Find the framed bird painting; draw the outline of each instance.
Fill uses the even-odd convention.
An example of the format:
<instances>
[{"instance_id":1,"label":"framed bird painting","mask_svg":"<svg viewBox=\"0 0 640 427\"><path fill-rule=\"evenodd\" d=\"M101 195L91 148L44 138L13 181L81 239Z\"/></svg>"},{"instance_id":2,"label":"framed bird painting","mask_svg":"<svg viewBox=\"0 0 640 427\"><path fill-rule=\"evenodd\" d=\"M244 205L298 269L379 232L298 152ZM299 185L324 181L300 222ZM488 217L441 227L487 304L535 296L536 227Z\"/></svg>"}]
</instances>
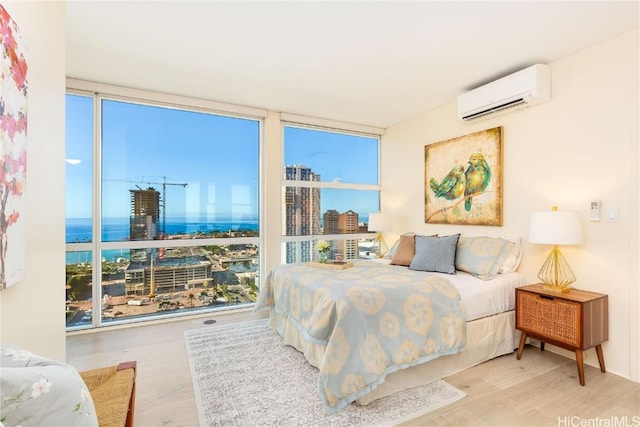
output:
<instances>
[{"instance_id":1,"label":"framed bird painting","mask_svg":"<svg viewBox=\"0 0 640 427\"><path fill-rule=\"evenodd\" d=\"M463 136L430 144L425 146L425 222L439 224L485 225L502 226L502 210L503 206L502 195L502 157L503 127L496 127Z\"/></svg>"}]
</instances>

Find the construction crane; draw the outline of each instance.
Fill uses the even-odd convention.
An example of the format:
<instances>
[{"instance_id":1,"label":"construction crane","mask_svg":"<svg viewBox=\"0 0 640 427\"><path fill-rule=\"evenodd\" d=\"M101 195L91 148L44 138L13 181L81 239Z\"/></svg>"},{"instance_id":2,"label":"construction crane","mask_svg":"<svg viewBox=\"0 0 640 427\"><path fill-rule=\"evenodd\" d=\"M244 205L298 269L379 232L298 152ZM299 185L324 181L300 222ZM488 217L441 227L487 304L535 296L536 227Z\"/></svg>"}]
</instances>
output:
<instances>
[{"instance_id":1,"label":"construction crane","mask_svg":"<svg viewBox=\"0 0 640 427\"><path fill-rule=\"evenodd\" d=\"M175 183L167 182L167 178L163 176L162 183L145 181L144 183L148 185L162 185L162 212L163 216L162 223L162 237L166 239L166 185L173 185L185 187L189 184L185 183ZM150 289L149 298L155 298L155 290L154 269L153 265L154 259L154 255L152 251L150 274L151 274L150 281Z\"/></svg>"},{"instance_id":2,"label":"construction crane","mask_svg":"<svg viewBox=\"0 0 640 427\"><path fill-rule=\"evenodd\" d=\"M149 182L145 182L146 184L151 185L162 185L162 210L163 214L162 225L162 233L166 238L166 186L170 185L177 186L182 186L184 189L189 183L179 183L167 182L167 178L163 176L163 181L160 183Z\"/></svg>"},{"instance_id":3,"label":"construction crane","mask_svg":"<svg viewBox=\"0 0 640 427\"><path fill-rule=\"evenodd\" d=\"M145 181L143 177L140 181L121 179L111 179L106 181L112 181L125 182L135 184L138 189L143 190L136 184L145 184L151 186L158 185L162 185L162 196L161 200L162 212L162 238L166 238L166 187L170 185L177 186L186 187L188 183L167 182L167 178L163 175L162 182ZM155 249L151 248L150 271L150 289L149 298L155 298L155 282L154 271ZM151 187L154 191L156 191L155 188Z\"/></svg>"}]
</instances>

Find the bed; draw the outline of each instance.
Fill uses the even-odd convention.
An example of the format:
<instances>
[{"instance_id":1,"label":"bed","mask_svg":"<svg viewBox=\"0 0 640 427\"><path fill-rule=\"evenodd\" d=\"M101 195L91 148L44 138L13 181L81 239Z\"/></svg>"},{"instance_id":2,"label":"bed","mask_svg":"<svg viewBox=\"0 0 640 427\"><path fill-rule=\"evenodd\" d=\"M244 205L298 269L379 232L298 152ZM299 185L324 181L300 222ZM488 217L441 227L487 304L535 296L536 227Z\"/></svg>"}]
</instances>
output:
<instances>
[{"instance_id":1,"label":"bed","mask_svg":"<svg viewBox=\"0 0 640 427\"><path fill-rule=\"evenodd\" d=\"M364 404L397 391L431 382L495 357L512 352L518 343L514 314L515 287L528 283L524 275L516 272L520 252L519 243L502 238L446 236L442 237L403 235L391 257L379 260L355 260L351 268L339 270L307 263L280 265L271 271L262 287L255 311L269 309L270 324L283 338L284 342L302 352L309 363L319 369L318 392L327 412L336 412L352 402Z\"/></svg>"}]
</instances>

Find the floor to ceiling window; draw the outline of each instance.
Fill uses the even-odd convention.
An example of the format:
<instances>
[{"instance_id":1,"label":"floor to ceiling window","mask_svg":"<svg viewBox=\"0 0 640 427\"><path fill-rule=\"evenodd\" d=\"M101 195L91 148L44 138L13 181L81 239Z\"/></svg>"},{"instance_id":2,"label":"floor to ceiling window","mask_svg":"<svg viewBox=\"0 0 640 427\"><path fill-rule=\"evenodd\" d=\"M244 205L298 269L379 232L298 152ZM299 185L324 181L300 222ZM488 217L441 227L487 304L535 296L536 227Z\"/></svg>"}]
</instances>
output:
<instances>
[{"instance_id":1,"label":"floor to ceiling window","mask_svg":"<svg viewBox=\"0 0 640 427\"><path fill-rule=\"evenodd\" d=\"M367 227L369 213L379 212L379 136L351 133L346 131L323 129L286 123L284 127L284 165L282 238L283 244L282 261L288 263L318 260L317 243L323 240L330 244L328 258L334 260L345 260L373 256L372 240Z\"/></svg>"},{"instance_id":2,"label":"floor to ceiling window","mask_svg":"<svg viewBox=\"0 0 640 427\"><path fill-rule=\"evenodd\" d=\"M255 302L259 287L260 231L259 222L259 165L262 122L259 118L225 115L199 108L92 93L69 92L66 104L66 295L66 316L68 329L91 327L163 316L190 314L197 311L234 307Z\"/></svg>"}]
</instances>

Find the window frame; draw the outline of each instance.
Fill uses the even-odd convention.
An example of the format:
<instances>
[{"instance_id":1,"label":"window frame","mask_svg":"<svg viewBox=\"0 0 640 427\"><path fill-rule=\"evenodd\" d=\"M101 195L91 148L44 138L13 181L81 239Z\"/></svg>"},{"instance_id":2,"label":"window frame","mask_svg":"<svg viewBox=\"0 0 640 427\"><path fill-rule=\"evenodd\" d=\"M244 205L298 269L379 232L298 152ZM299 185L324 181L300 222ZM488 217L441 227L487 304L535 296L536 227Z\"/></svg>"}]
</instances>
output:
<instances>
[{"instance_id":1,"label":"window frame","mask_svg":"<svg viewBox=\"0 0 640 427\"><path fill-rule=\"evenodd\" d=\"M381 142L383 133L381 129L358 125L347 124L323 119L307 118L302 116L282 114L281 119L281 150L282 154L280 158L281 164L280 168L281 174L281 188L282 196L280 204L284 208L286 189L288 187L329 189L345 190L378 191L378 206L381 207ZM378 171L377 184L362 184L327 181L286 180L284 172L286 166L285 159L285 146L286 142L284 136L286 127L325 132L377 139L378 162L377 167ZM290 236L280 232L281 262L286 263L286 243L293 242L311 242L322 239L331 241L352 240L375 240L375 232L340 234L326 234Z\"/></svg>"},{"instance_id":2,"label":"window frame","mask_svg":"<svg viewBox=\"0 0 640 427\"><path fill-rule=\"evenodd\" d=\"M264 233L263 208L264 192L262 174L264 170L264 141L266 110L192 98L121 87L67 78L67 88L65 94L88 97L93 100L92 171L92 242L67 243L65 238L65 253L80 251L91 251L92 279L92 312L101 314L102 288L102 250L165 248L209 246L213 245L224 246L238 244L254 244L259 246L259 267L256 281L263 277L265 244ZM258 126L258 219L258 237L202 238L197 239L102 241L102 100L113 101L235 118L256 121ZM176 317L181 317L203 313L199 310L197 313L161 314L148 318L128 318L103 322L101 316L93 316L90 325L66 326L67 331L81 330ZM208 312L252 306L254 304L239 304L232 307L218 308L211 308Z\"/></svg>"}]
</instances>

